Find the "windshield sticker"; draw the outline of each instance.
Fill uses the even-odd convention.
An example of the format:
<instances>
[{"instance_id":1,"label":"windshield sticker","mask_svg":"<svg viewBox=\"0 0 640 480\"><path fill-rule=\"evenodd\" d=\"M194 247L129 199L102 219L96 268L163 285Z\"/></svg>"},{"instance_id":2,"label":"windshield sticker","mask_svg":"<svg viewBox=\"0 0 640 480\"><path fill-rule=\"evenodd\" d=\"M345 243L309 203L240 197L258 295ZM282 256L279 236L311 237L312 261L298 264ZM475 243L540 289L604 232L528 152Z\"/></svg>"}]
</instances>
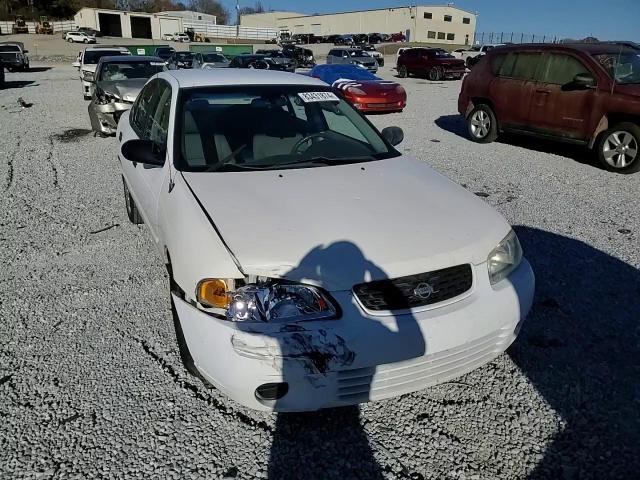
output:
<instances>
[{"instance_id":1,"label":"windshield sticker","mask_svg":"<svg viewBox=\"0 0 640 480\"><path fill-rule=\"evenodd\" d=\"M144 48L138 48L137 50L137 54L140 55L145 55L145 53L146 53Z\"/></svg>"},{"instance_id":2,"label":"windshield sticker","mask_svg":"<svg viewBox=\"0 0 640 480\"><path fill-rule=\"evenodd\" d=\"M338 102L341 100L332 92L301 92L297 94L305 103L322 102Z\"/></svg>"},{"instance_id":3,"label":"windshield sticker","mask_svg":"<svg viewBox=\"0 0 640 480\"><path fill-rule=\"evenodd\" d=\"M150 65L153 66L163 66L166 64L163 62L150 62Z\"/></svg>"}]
</instances>

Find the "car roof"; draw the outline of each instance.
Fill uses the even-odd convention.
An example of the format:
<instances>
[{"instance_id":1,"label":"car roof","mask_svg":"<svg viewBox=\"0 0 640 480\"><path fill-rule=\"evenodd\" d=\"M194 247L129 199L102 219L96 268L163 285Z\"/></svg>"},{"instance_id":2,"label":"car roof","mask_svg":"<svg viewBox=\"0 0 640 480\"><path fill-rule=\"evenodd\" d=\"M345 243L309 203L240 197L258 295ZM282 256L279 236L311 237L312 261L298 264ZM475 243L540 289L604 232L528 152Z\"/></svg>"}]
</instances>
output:
<instances>
[{"instance_id":1,"label":"car roof","mask_svg":"<svg viewBox=\"0 0 640 480\"><path fill-rule=\"evenodd\" d=\"M235 69L221 69L215 71L207 70L187 70L171 70L159 73L157 78L163 78L167 79L172 78L178 83L180 88L189 88L213 86L258 85L294 85L327 87L324 83L311 77L299 74L267 70Z\"/></svg>"},{"instance_id":2,"label":"car roof","mask_svg":"<svg viewBox=\"0 0 640 480\"><path fill-rule=\"evenodd\" d=\"M106 56L101 58L100 62L106 63L111 62L127 62L131 63L144 61L157 62L162 62L164 65L164 61L160 58L155 56L128 55L127 55L122 55L118 56Z\"/></svg>"},{"instance_id":3,"label":"car roof","mask_svg":"<svg viewBox=\"0 0 640 480\"><path fill-rule=\"evenodd\" d=\"M549 43L543 43L517 44L502 46L494 51L499 52L505 52L527 50L535 50L574 51L578 51L592 55L607 53L612 53L625 52L636 53L639 51L628 44L620 43L612 43L602 42L600 43L559 43L555 44Z\"/></svg>"}]
</instances>

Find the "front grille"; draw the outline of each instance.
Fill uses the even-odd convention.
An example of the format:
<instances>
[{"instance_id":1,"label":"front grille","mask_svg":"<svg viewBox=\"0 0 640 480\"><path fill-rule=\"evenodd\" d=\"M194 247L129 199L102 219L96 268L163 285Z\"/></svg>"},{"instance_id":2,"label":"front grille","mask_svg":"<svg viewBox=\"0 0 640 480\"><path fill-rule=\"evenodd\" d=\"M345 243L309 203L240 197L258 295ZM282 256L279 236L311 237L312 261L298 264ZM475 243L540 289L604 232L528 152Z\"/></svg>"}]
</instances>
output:
<instances>
[{"instance_id":1,"label":"front grille","mask_svg":"<svg viewBox=\"0 0 640 480\"><path fill-rule=\"evenodd\" d=\"M393 279L377 281L355 285L353 289L355 294L366 309L374 311L403 310L439 303L458 296L466 292L471 288L473 280L472 270L469 263L430 272Z\"/></svg>"},{"instance_id":2,"label":"front grille","mask_svg":"<svg viewBox=\"0 0 640 480\"><path fill-rule=\"evenodd\" d=\"M460 376L492 360L505 350L514 338L513 326L508 326L483 337L450 349L435 353L427 353L423 356L394 363L355 369L338 371L338 401L344 403L357 403L386 398L423 389Z\"/></svg>"}]
</instances>

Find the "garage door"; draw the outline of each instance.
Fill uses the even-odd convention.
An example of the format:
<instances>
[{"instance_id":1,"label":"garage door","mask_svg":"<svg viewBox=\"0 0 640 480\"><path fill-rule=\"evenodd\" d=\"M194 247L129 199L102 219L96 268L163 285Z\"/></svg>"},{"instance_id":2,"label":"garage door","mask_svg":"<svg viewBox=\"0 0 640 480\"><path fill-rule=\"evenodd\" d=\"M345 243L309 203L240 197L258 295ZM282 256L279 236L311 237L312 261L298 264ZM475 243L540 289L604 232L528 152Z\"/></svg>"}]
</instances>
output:
<instances>
[{"instance_id":1,"label":"garage door","mask_svg":"<svg viewBox=\"0 0 640 480\"><path fill-rule=\"evenodd\" d=\"M172 34L181 32L180 23L179 19L174 19L160 18L160 31L161 39L163 34Z\"/></svg>"},{"instance_id":2,"label":"garage door","mask_svg":"<svg viewBox=\"0 0 640 480\"><path fill-rule=\"evenodd\" d=\"M121 16L118 14L112 14L98 12L99 30L104 36L118 37L122 37Z\"/></svg>"}]
</instances>

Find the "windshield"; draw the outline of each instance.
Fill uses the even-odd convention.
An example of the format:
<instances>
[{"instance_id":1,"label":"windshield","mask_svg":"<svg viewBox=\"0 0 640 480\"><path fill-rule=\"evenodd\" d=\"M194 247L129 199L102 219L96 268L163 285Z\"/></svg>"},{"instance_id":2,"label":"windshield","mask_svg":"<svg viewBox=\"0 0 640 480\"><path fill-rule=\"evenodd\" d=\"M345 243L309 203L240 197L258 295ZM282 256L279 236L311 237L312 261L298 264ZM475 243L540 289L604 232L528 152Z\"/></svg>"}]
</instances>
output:
<instances>
[{"instance_id":1,"label":"windshield","mask_svg":"<svg viewBox=\"0 0 640 480\"><path fill-rule=\"evenodd\" d=\"M203 54L202 57L204 62L213 62L222 63L226 63L229 61L223 55L219 54Z\"/></svg>"},{"instance_id":2,"label":"windshield","mask_svg":"<svg viewBox=\"0 0 640 480\"><path fill-rule=\"evenodd\" d=\"M101 50L97 51L93 50L88 50L84 52L83 61L84 64L97 64L102 57L109 56L115 56L126 55L128 54L118 50Z\"/></svg>"},{"instance_id":3,"label":"windshield","mask_svg":"<svg viewBox=\"0 0 640 480\"><path fill-rule=\"evenodd\" d=\"M113 81L135 79L146 79L164 70L165 67L163 62L155 62L147 61L145 62L132 62L110 63L102 66L99 80L104 81Z\"/></svg>"},{"instance_id":4,"label":"windshield","mask_svg":"<svg viewBox=\"0 0 640 480\"><path fill-rule=\"evenodd\" d=\"M455 58L455 57L444 50L435 50L434 52L433 50L433 55L437 58Z\"/></svg>"},{"instance_id":5,"label":"windshield","mask_svg":"<svg viewBox=\"0 0 640 480\"><path fill-rule=\"evenodd\" d=\"M179 169L187 171L247 171L310 167L369 161L397 156L397 152L386 144L380 135L362 115L327 87L281 86L248 86L222 89L196 89L187 91L181 104L177 142L180 148L177 164Z\"/></svg>"},{"instance_id":6,"label":"windshield","mask_svg":"<svg viewBox=\"0 0 640 480\"><path fill-rule=\"evenodd\" d=\"M370 55L366 52L362 50L354 50L348 52L351 57L369 57Z\"/></svg>"},{"instance_id":7,"label":"windshield","mask_svg":"<svg viewBox=\"0 0 640 480\"><path fill-rule=\"evenodd\" d=\"M179 53L175 53L176 60L177 59L181 61L187 60L191 60L193 58L193 54L192 53L184 52L177 52Z\"/></svg>"},{"instance_id":8,"label":"windshield","mask_svg":"<svg viewBox=\"0 0 640 480\"><path fill-rule=\"evenodd\" d=\"M640 83L640 51L630 51L625 51L593 55L596 60L618 84L636 84Z\"/></svg>"},{"instance_id":9,"label":"windshield","mask_svg":"<svg viewBox=\"0 0 640 480\"><path fill-rule=\"evenodd\" d=\"M20 52L20 48L18 46L12 45L0 45L0 52Z\"/></svg>"}]
</instances>

